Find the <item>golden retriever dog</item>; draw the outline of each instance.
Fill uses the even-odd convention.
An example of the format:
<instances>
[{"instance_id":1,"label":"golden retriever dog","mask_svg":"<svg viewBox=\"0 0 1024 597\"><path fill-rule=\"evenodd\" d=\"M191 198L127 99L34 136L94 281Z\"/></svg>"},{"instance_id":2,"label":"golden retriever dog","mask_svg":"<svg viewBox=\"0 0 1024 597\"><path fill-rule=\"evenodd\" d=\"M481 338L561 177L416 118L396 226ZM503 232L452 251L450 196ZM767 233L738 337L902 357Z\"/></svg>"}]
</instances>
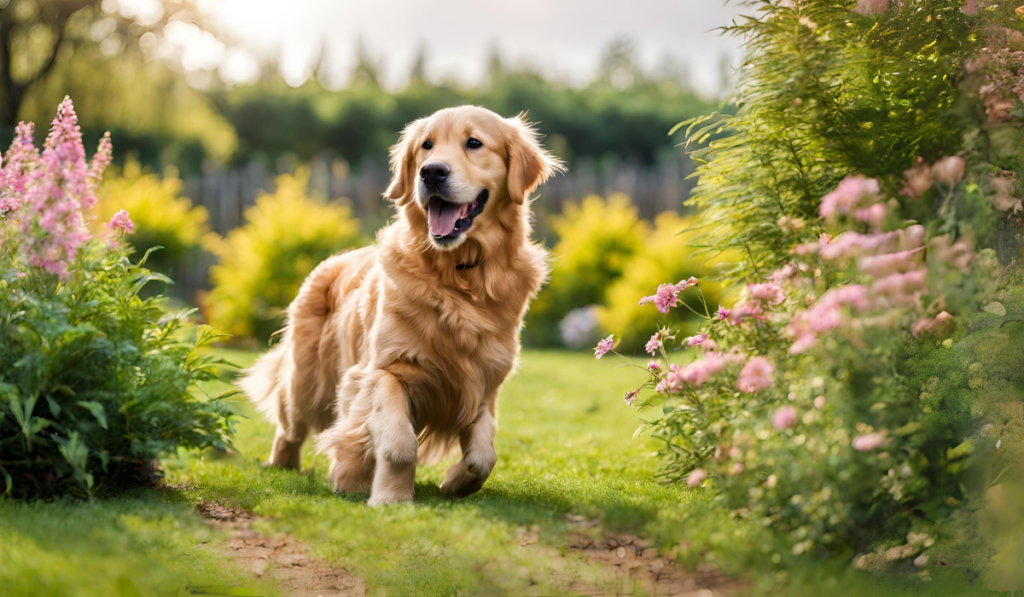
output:
<instances>
[{"instance_id":1,"label":"golden retriever dog","mask_svg":"<svg viewBox=\"0 0 1024 597\"><path fill-rule=\"evenodd\" d=\"M396 204L397 218L377 233L377 244L328 258L308 276L290 307L282 340L246 372L240 387L277 426L268 465L298 469L302 445L310 433L320 433L316 447L331 458L330 478L337 492L370 491L370 505L412 501L416 466L447 454L458 440L462 457L448 469L441 490L448 495L463 496L479 491L495 465L496 406L501 385L518 363L519 333L527 306L547 276L547 252L530 241L529 194L563 166L540 146L537 133L520 117L507 119L480 107L448 108L407 125L391 152L392 181L384 195Z\"/></svg>"}]
</instances>

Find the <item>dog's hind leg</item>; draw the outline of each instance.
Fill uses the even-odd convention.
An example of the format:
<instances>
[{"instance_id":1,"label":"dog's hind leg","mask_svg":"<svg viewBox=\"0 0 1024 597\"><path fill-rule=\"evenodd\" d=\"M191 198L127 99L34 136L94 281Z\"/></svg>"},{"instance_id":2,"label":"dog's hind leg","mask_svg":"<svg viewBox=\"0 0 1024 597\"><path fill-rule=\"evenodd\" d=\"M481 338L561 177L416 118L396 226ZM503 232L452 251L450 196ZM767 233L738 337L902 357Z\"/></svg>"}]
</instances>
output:
<instances>
[{"instance_id":1,"label":"dog's hind leg","mask_svg":"<svg viewBox=\"0 0 1024 597\"><path fill-rule=\"evenodd\" d=\"M336 493L349 493L367 491L371 487L375 465L372 443L367 427L367 421L373 405L353 399L358 397L361 391L363 377L363 368L353 367L346 372L337 390L339 401L339 416L335 424L319 436L317 440L318 451L327 454L331 461L329 475Z\"/></svg>"},{"instance_id":2,"label":"dog's hind leg","mask_svg":"<svg viewBox=\"0 0 1024 597\"><path fill-rule=\"evenodd\" d=\"M298 468L300 463L301 447L307 432L302 426L301 422L296 422L291 413L289 393L294 371L294 364L291 357L291 340L287 333L281 343L258 359L255 365L245 371L239 386L249 397L260 411L264 412L278 428L267 465L288 468Z\"/></svg>"},{"instance_id":3,"label":"dog's hind leg","mask_svg":"<svg viewBox=\"0 0 1024 597\"><path fill-rule=\"evenodd\" d=\"M323 262L305 280L296 298L289 307L288 323L280 344L258 361L242 384L243 388L278 425L268 465L289 468L300 468L302 447L310 431L317 432L330 425L334 418L337 366L332 336L329 332L333 298L330 289L344 265L342 258L334 257Z\"/></svg>"}]
</instances>

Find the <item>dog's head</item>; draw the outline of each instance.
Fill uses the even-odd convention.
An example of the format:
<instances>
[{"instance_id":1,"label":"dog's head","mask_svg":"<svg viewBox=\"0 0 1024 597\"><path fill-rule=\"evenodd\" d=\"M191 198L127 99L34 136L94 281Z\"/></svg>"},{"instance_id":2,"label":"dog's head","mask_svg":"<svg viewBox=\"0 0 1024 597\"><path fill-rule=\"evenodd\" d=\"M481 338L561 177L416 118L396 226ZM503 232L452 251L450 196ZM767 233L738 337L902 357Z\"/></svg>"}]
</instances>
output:
<instances>
[{"instance_id":1,"label":"dog's head","mask_svg":"<svg viewBox=\"0 0 1024 597\"><path fill-rule=\"evenodd\" d=\"M493 213L507 203L522 205L533 190L561 168L561 164L540 146L537 132L520 117L503 118L487 109L466 106L440 110L431 116L409 123L391 152L393 179L384 196L402 206L413 206L425 215L427 237L436 248L448 250L457 247L469 237L495 219Z\"/></svg>"}]
</instances>

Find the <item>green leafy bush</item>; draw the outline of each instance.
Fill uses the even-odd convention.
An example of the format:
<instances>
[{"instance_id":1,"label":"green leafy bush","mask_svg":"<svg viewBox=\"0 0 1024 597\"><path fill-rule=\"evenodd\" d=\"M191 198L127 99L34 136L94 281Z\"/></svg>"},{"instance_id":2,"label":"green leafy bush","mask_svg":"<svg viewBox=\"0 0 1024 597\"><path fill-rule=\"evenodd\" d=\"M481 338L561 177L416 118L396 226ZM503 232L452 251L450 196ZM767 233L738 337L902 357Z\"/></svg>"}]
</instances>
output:
<instances>
[{"instance_id":1,"label":"green leafy bush","mask_svg":"<svg viewBox=\"0 0 1024 597\"><path fill-rule=\"evenodd\" d=\"M210 323L237 336L266 339L281 326L284 310L297 293L302 281L321 261L340 251L362 245L365 241L359 233L359 221L353 218L348 207L309 197L306 190L309 171L301 170L294 175L282 175L276 180L277 191L261 196L245 214L246 223L222 239L209 239L207 247L221 259L211 270L212 289L203 299L203 314Z\"/></svg>"},{"instance_id":2,"label":"green leafy bush","mask_svg":"<svg viewBox=\"0 0 1024 597\"><path fill-rule=\"evenodd\" d=\"M187 312L169 316L161 307L161 297L142 299L137 293L149 281L165 279L130 261L123 237L135 227L125 211L115 215L108 225L111 234L106 240L91 238L83 222L95 199L93 193L111 153L108 137L90 165L86 164L76 117L69 99L64 99L41 156L32 143L32 125L20 125L16 139L4 157L0 195L0 383L0 469L6 493L21 496L68 494L89 495L127 483L153 480L152 460L177 448L222 447L231 429L230 412L220 398L200 398L193 392L195 382L213 377L213 359L199 357L194 349L219 336L212 329L201 327L192 346L178 341Z\"/></svg>"},{"instance_id":3,"label":"green leafy bush","mask_svg":"<svg viewBox=\"0 0 1024 597\"><path fill-rule=\"evenodd\" d=\"M623 275L611 283L606 292L608 298L598 313L598 321L604 331L614 333L619 340L619 348L635 352L642 349L649 337L642 331L653 328L660 323L688 334L695 332L701 321L698 315L687 309L679 309L663 314L638 304L637 298L651 291L666 280L686 280L692 276L704 280L706 276L716 277L720 265L729 263L735 259L731 254L710 255L706 254L694 255L691 246L694 241L693 219L681 217L673 212L664 212L655 219L653 230L644 239L642 248L625 264ZM713 312L726 294L721 283L709 280L701 282L701 289ZM703 315L703 305L695 301L690 307Z\"/></svg>"},{"instance_id":4,"label":"green leafy bush","mask_svg":"<svg viewBox=\"0 0 1024 597\"><path fill-rule=\"evenodd\" d=\"M648 224L638 218L636 210L625 195L619 194L604 200L596 196L587 197L579 204L567 203L562 215L552 218L552 229L557 233L559 240L552 250L552 268L550 280L530 306L523 333L524 341L534 346L556 346L561 344L559 324L570 311L579 307L604 304L609 286L623 274L628 263L642 248L649 229Z\"/></svg>"},{"instance_id":5,"label":"green leafy bush","mask_svg":"<svg viewBox=\"0 0 1024 597\"><path fill-rule=\"evenodd\" d=\"M960 10L962 3L943 0L916 0L904 10L885 10L890 3L812 0L787 4L770 0L746 0L743 5L762 16L756 19L743 19L723 30L746 41L747 58L739 72L735 115L715 114L685 122L689 145L704 144L711 135L725 135L692 153L698 163L698 183L689 203L701 208L701 223L706 232L706 244L736 249L748 257L736 265L737 280L759 269L771 271L786 259L787 250L802 238L823 231L817 223L818 200L851 171L884 181L898 180L920 155L929 162L958 153L964 145L963 107L959 84L967 58L977 42L976 19Z\"/></svg>"},{"instance_id":6,"label":"green leafy bush","mask_svg":"<svg viewBox=\"0 0 1024 597\"><path fill-rule=\"evenodd\" d=\"M760 14L727 29L747 40L748 57L741 71L736 116L713 116L688 123L691 144L725 134L697 152L700 180L693 202L702 208L703 246L735 249L741 257L730 277L747 285L740 302L706 320L700 334L684 339L672 329L655 330L649 346L659 354L646 384L626 394L626 401L645 407L643 428L662 441L663 477L705 489L751 527L773 529L759 549L777 563L812 554L846 556L859 568L908 572L927 580L937 560L976 575L993 564L994 543L977 533L982 521L1015 520L1001 511L998 496L1024 476L1020 433L1024 386L1020 374L1024 291L1020 183L1024 170L1021 89L1024 84L1024 25L1009 4L934 1L750 1L744 4ZM667 278L646 308L670 312L682 299L699 302L699 288ZM672 340L697 355L689 364L670 364ZM732 538L705 536L708 546L726 550ZM608 339L597 347L599 357L613 347Z\"/></svg>"},{"instance_id":7,"label":"green leafy bush","mask_svg":"<svg viewBox=\"0 0 1024 597\"><path fill-rule=\"evenodd\" d=\"M823 201L822 215L828 214L829 197L849 204L850 224L837 225L838 236L800 245L785 265L764 281L749 284L739 302L706 318L700 332L683 341L676 330L661 328L651 339L651 349L663 359L650 366L650 380L627 395L627 402L660 409L661 417L646 417L645 425L662 444L663 476L698 487L710 474L722 503L739 514L780 530L774 548L795 555L864 549L879 539L907 539L906 558L928 549L931 525L955 512L960 504L980 497L993 476L983 455L992 452L996 439L982 434L975 390L988 379L999 378L976 349L978 343L999 336L1003 303L980 316L975 313L995 297L998 261L990 249L975 256L967 244L939 234L927 242L923 225L882 232L879 214L887 210L872 181L851 177ZM695 293L691 283L662 285L653 301L658 311L669 312ZM697 352L697 358L680 367L667 349L673 341L683 349ZM954 316L945 310L957 294L972 297L958 302ZM865 555L862 565L883 564L884 558ZM865 234L856 218L876 222ZM887 221L900 221L898 214L887 213Z\"/></svg>"},{"instance_id":8,"label":"green leafy bush","mask_svg":"<svg viewBox=\"0 0 1024 597\"><path fill-rule=\"evenodd\" d=\"M129 240L137 256L145 255L152 247L163 247L150 255L147 262L149 268L174 278L180 273L188 260L196 257L206 236L212 234L208 222L208 211L202 206L194 206L189 199L180 197L182 182L175 172L169 169L162 177L152 173L143 173L137 161L128 161L119 176L107 177L97 191L96 219L93 227L94 231L100 230L117 211L123 209L129 212L137 228Z\"/></svg>"}]
</instances>

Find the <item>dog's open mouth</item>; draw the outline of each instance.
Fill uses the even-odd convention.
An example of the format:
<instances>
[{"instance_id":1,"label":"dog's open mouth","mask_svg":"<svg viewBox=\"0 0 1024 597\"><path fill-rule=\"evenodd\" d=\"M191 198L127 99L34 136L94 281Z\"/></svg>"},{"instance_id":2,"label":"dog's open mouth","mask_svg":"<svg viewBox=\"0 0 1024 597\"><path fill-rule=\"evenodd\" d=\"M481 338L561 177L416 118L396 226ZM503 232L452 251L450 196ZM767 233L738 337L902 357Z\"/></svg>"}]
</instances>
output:
<instances>
[{"instance_id":1,"label":"dog's open mouth","mask_svg":"<svg viewBox=\"0 0 1024 597\"><path fill-rule=\"evenodd\" d=\"M456 203L448 201L437 195L431 196L428 201L428 222L431 235L438 240L446 240L455 239L470 228L475 217L482 213L488 198L488 192L485 188L472 203Z\"/></svg>"}]
</instances>

